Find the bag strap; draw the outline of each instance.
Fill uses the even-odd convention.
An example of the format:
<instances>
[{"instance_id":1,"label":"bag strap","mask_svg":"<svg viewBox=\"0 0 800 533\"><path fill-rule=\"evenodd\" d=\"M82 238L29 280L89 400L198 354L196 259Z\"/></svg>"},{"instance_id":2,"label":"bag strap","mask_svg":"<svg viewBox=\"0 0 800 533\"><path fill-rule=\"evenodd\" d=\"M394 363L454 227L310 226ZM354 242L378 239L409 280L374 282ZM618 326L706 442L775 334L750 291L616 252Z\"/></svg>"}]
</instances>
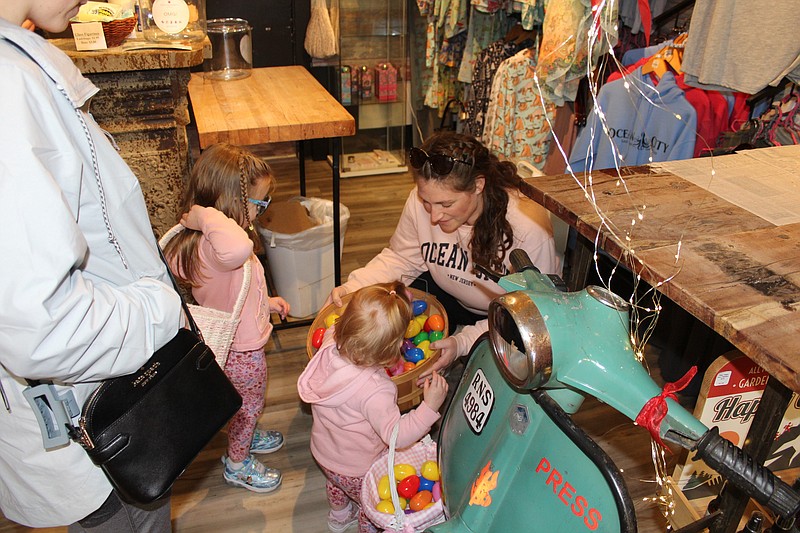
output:
<instances>
[{"instance_id":1,"label":"bag strap","mask_svg":"<svg viewBox=\"0 0 800 533\"><path fill-rule=\"evenodd\" d=\"M240 316L251 284L252 268L249 258L243 265L244 269L242 283L232 313L233 320L238 320ZM163 250L171 240L171 239L187 228L181 224L177 224L164 234L159 241L159 245Z\"/></svg>"}]
</instances>

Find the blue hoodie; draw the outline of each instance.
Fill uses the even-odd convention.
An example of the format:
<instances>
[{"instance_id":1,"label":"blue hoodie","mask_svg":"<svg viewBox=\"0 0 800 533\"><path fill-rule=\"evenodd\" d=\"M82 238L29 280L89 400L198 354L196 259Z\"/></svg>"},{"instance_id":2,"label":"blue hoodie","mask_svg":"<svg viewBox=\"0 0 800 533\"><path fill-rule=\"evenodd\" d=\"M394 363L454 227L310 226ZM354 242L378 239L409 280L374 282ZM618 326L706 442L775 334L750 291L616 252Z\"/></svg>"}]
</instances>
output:
<instances>
[{"instance_id":1,"label":"blue hoodie","mask_svg":"<svg viewBox=\"0 0 800 533\"><path fill-rule=\"evenodd\" d=\"M683 91L676 83L674 75L670 72L665 73L656 87L652 85L649 74L644 76L640 67L626 77L606 84L599 90L595 108L603 111L609 134L604 132L597 113L591 113L585 126L578 135L569 160L572 169L576 172L592 169L613 168L616 161L619 166L640 165L653 162L692 158L696 139L697 117L695 110L686 99ZM630 89L625 88L626 80L630 85Z\"/></svg>"}]
</instances>

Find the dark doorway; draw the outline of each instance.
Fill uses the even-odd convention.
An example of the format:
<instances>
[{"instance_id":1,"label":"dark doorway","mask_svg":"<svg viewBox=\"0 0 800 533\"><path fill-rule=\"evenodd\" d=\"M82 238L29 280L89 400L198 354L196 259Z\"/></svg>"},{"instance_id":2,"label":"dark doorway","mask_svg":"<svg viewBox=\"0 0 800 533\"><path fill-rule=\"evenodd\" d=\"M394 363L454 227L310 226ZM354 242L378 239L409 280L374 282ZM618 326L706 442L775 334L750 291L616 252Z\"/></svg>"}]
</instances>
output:
<instances>
[{"instance_id":1,"label":"dark doorway","mask_svg":"<svg viewBox=\"0 0 800 533\"><path fill-rule=\"evenodd\" d=\"M306 2L296 2L292 0L207 0L206 11L207 19L233 17L245 19L252 25L253 51L253 67L262 67L296 65L305 65L308 57L303 53L302 42L304 29L307 25L310 9Z\"/></svg>"}]
</instances>

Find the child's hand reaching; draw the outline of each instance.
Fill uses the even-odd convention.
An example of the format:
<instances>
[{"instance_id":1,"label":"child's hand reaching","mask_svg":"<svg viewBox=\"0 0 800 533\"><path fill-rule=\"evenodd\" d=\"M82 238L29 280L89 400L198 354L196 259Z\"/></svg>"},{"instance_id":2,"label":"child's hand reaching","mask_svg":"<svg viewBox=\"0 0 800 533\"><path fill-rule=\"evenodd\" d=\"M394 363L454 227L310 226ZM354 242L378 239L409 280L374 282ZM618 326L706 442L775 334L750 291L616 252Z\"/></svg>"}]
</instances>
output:
<instances>
[{"instance_id":1,"label":"child's hand reaching","mask_svg":"<svg viewBox=\"0 0 800 533\"><path fill-rule=\"evenodd\" d=\"M432 410L437 411L443 404L446 398L448 389L448 385L444 377L437 372L433 372L423 384L423 395L424 401Z\"/></svg>"},{"instance_id":2,"label":"child's hand reaching","mask_svg":"<svg viewBox=\"0 0 800 533\"><path fill-rule=\"evenodd\" d=\"M181 218L180 223L186 228L199 231L201 229L200 222L202 218L202 213L205 208L195 204L190 208L189 212L183 214Z\"/></svg>"},{"instance_id":3,"label":"child's hand reaching","mask_svg":"<svg viewBox=\"0 0 800 533\"><path fill-rule=\"evenodd\" d=\"M284 298L277 296L279 297L269 297L269 311L272 312L278 313L281 318L285 319L287 315L290 311L290 305Z\"/></svg>"}]
</instances>

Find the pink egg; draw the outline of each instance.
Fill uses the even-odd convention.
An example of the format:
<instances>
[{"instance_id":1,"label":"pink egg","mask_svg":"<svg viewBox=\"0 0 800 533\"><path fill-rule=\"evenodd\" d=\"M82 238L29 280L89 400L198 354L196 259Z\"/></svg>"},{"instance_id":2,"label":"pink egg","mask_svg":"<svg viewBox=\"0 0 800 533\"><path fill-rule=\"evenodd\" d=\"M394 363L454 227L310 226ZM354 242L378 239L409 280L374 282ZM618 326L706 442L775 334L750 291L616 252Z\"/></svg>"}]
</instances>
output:
<instances>
[{"instance_id":1,"label":"pink egg","mask_svg":"<svg viewBox=\"0 0 800 533\"><path fill-rule=\"evenodd\" d=\"M441 499L441 485L439 481L438 481L433 484L432 490L431 488L432 495L432 499L435 503Z\"/></svg>"}]
</instances>

